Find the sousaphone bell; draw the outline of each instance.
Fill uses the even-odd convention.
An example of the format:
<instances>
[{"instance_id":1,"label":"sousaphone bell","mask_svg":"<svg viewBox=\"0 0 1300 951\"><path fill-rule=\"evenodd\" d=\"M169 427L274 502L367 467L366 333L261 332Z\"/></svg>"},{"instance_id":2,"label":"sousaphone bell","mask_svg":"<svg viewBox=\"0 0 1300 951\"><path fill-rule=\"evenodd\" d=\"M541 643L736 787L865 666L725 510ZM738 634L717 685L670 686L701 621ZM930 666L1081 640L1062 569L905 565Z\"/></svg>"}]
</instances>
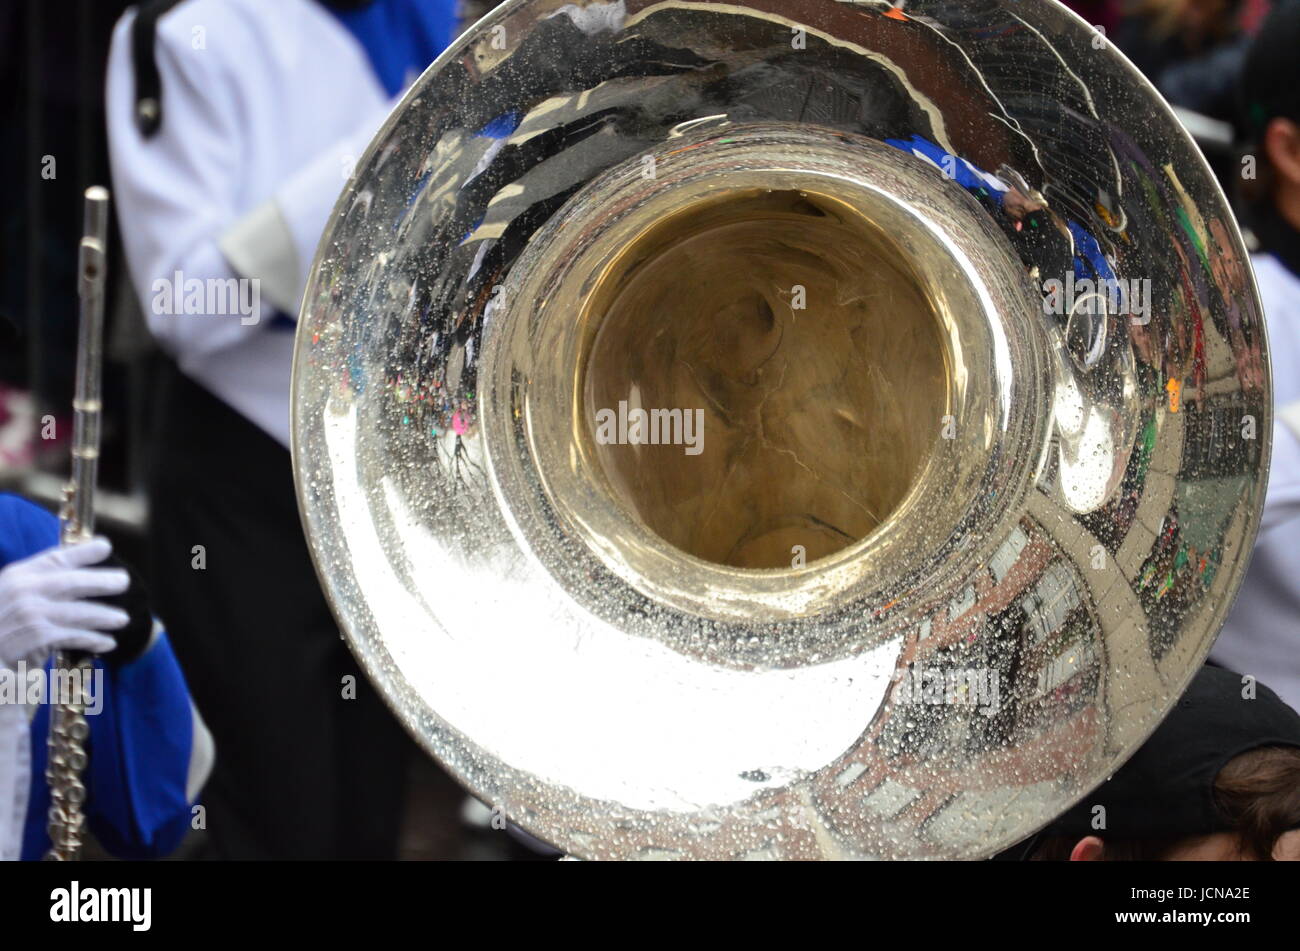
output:
<instances>
[{"instance_id":1,"label":"sousaphone bell","mask_svg":"<svg viewBox=\"0 0 1300 951\"><path fill-rule=\"evenodd\" d=\"M1105 37L1059 4L1045 0L780 0L575 2L510 0L465 33L411 88L358 163L325 231L302 309L293 371L293 446L301 513L320 576L348 642L401 721L472 793L556 848L583 858L983 858L1033 833L1108 777L1155 728L1207 655L1243 574L1259 521L1272 426L1264 323L1245 252L1224 195L1167 105Z\"/></svg>"}]
</instances>

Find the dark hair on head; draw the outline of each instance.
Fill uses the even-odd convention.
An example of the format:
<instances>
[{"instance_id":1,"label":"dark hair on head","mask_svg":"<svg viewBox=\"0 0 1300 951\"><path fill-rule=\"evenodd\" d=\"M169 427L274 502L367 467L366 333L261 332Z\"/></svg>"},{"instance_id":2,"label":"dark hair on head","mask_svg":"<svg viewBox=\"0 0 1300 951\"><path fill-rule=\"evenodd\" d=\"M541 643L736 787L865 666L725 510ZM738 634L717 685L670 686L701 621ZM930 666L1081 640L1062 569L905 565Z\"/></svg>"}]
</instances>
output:
<instances>
[{"instance_id":1,"label":"dark hair on head","mask_svg":"<svg viewBox=\"0 0 1300 951\"><path fill-rule=\"evenodd\" d=\"M1215 802L1228 833L1235 837L1240 855L1244 859L1271 861L1278 840L1288 831L1300 828L1300 747L1260 747L1233 758L1217 775L1214 787ZM1108 840L1104 839L1102 859L1106 861L1164 861L1176 847L1186 842L1186 838L1123 839ZM1031 861L1068 861L1078 837L1044 836L1030 857Z\"/></svg>"},{"instance_id":2,"label":"dark hair on head","mask_svg":"<svg viewBox=\"0 0 1300 951\"><path fill-rule=\"evenodd\" d=\"M1237 136L1242 145L1239 159L1251 154L1257 161L1257 176L1254 180L1238 179L1238 196L1255 212L1272 206L1275 174L1265 148L1265 139L1270 124L1278 118L1300 122L1300 59L1295 55L1300 43L1300 0L1280 0L1275 2L1250 42L1237 78Z\"/></svg>"},{"instance_id":3,"label":"dark hair on head","mask_svg":"<svg viewBox=\"0 0 1300 951\"><path fill-rule=\"evenodd\" d=\"M1216 804L1237 837L1242 856L1258 860L1271 860L1277 841L1285 832L1300 828L1300 749L1285 747L1263 747L1234 758L1218 774L1214 787Z\"/></svg>"}]
</instances>

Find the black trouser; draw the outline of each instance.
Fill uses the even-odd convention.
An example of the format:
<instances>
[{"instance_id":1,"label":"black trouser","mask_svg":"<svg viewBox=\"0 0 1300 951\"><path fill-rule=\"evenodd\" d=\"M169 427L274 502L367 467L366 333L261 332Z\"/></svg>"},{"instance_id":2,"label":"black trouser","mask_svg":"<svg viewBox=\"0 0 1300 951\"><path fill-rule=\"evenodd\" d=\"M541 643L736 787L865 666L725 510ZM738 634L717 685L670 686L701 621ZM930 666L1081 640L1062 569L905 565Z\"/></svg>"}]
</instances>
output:
<instances>
[{"instance_id":1,"label":"black trouser","mask_svg":"<svg viewBox=\"0 0 1300 951\"><path fill-rule=\"evenodd\" d=\"M160 381L159 427L151 473L150 558L154 609L166 626L195 700L216 741L216 768L199 801L205 806L209 838L215 857L247 859L394 858L402 815L406 768L413 745L358 668L339 635L310 562L295 501L289 451L168 363ZM344 691L347 674L355 678L355 691Z\"/></svg>"}]
</instances>

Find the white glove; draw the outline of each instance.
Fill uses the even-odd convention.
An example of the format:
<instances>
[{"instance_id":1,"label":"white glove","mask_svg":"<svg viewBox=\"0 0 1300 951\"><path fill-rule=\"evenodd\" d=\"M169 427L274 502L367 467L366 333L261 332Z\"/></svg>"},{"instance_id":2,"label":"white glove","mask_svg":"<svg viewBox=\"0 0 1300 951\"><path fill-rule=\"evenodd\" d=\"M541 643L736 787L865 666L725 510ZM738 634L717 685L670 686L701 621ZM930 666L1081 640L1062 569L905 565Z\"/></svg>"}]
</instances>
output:
<instances>
[{"instance_id":1,"label":"white glove","mask_svg":"<svg viewBox=\"0 0 1300 951\"><path fill-rule=\"evenodd\" d=\"M106 538L98 537L83 543L49 549L0 569L0 666L13 667L18 661L43 651L65 649L102 653L114 649L116 641L103 632L122 628L130 621L126 611L86 599L119 594L129 588L129 573L119 568L90 568L111 554L111 544Z\"/></svg>"}]
</instances>

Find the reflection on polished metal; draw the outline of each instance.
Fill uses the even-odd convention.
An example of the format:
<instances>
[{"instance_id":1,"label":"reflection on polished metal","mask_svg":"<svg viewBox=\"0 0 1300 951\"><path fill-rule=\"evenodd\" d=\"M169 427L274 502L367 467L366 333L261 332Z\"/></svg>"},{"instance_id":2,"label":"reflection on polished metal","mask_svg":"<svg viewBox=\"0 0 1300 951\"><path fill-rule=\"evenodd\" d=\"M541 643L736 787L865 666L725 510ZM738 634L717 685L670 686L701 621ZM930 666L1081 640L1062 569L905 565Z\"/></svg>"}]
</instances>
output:
<instances>
[{"instance_id":1,"label":"reflection on polished metal","mask_svg":"<svg viewBox=\"0 0 1300 951\"><path fill-rule=\"evenodd\" d=\"M1131 66L1070 12L1046 0L672 2L513 0L468 31L414 86L359 162L324 235L302 311L293 376L294 450L301 510L319 573L350 644L407 728L477 795L541 838L581 858L980 858L1028 836L1108 776L1156 726L1204 658L1233 598L1256 531L1272 430L1266 340L1253 280L1224 197L1170 111Z\"/></svg>"}]
</instances>

